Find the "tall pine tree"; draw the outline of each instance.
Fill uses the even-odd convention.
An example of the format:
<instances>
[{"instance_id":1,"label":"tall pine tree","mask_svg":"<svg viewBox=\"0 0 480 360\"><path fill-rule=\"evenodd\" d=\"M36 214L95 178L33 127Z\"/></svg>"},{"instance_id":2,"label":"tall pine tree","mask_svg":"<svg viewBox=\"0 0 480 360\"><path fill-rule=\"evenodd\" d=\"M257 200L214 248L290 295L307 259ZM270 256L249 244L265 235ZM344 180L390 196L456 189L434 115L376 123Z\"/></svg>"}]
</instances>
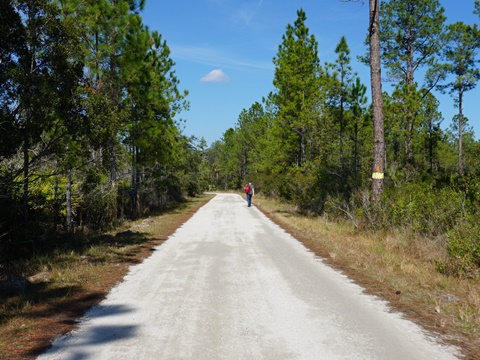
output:
<instances>
[{"instance_id":1,"label":"tall pine tree","mask_svg":"<svg viewBox=\"0 0 480 360\"><path fill-rule=\"evenodd\" d=\"M454 98L455 105L458 109L458 114L456 118L458 119L458 173L460 176L464 174L464 168L462 156L463 150L463 130L465 121L463 111L463 105L465 93L475 88L480 77L480 72L476 64L477 60L476 58L478 51L478 30L476 26L470 26L462 22L458 22L447 26L448 31L447 34L448 41L443 50L443 57L446 62L439 67L444 71L446 79L443 83L437 86L443 91L448 91L450 95Z\"/></svg>"},{"instance_id":2,"label":"tall pine tree","mask_svg":"<svg viewBox=\"0 0 480 360\"><path fill-rule=\"evenodd\" d=\"M313 152L307 147L315 146L311 137L315 131L314 126L318 115L317 110L320 96L319 79L321 71L318 55L318 45L314 35L310 35L305 23L307 18L304 10L300 9L297 13L297 18L293 25L288 25L277 54L273 61L275 65L275 73L273 82L275 89L272 99L278 110L277 117L277 124L278 135L281 141L285 156L282 160L287 167L292 165L303 166Z\"/></svg>"},{"instance_id":3,"label":"tall pine tree","mask_svg":"<svg viewBox=\"0 0 480 360\"><path fill-rule=\"evenodd\" d=\"M443 38L445 17L443 8L438 0L392 0L387 2L383 2L381 6L380 29L382 61L390 78L400 83L401 90L405 93L405 100L415 102L416 83L415 76L416 71L422 67L429 68L435 64L444 42ZM414 110L407 106L403 111L404 142L405 162L409 164L414 164L414 151L413 147L415 128L422 125L418 123L418 117Z\"/></svg>"}]
</instances>

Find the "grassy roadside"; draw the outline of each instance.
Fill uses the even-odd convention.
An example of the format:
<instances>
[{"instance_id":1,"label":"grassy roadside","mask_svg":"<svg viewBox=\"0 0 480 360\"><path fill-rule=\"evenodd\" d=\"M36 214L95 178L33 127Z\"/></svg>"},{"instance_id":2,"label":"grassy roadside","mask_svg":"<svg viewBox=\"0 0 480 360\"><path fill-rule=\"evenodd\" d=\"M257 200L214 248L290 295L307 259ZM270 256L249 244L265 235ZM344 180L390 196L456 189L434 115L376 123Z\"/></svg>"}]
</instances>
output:
<instances>
[{"instance_id":1,"label":"grassy roadside","mask_svg":"<svg viewBox=\"0 0 480 360\"><path fill-rule=\"evenodd\" d=\"M114 286L124 277L130 266L140 262L151 254L152 248L163 243L173 232L193 215L197 210L211 199L214 195L204 195L197 198L192 198L169 211L161 214L125 224L115 231L89 240L89 245L82 251L66 251L47 256L39 256L26 263L18 264L18 273L33 280L33 284L25 296L18 296L0 300L0 359L32 359L48 347L52 339L73 329L78 318L82 316L85 310L101 301L109 291Z\"/></svg>"},{"instance_id":2,"label":"grassy roadside","mask_svg":"<svg viewBox=\"0 0 480 360\"><path fill-rule=\"evenodd\" d=\"M388 301L393 309L403 312L408 318L418 323L426 329L439 335L446 341L462 348L466 359L480 359L480 279L478 274L463 278L446 276L437 271L436 261L446 258L445 246L439 241L433 242L396 231L377 233L356 231L350 223L341 224L332 222L320 217L307 217L298 215L293 207L256 196L255 205L274 221L302 242L305 246L334 267L341 270L351 278L364 287L366 292L376 295Z\"/></svg>"}]
</instances>

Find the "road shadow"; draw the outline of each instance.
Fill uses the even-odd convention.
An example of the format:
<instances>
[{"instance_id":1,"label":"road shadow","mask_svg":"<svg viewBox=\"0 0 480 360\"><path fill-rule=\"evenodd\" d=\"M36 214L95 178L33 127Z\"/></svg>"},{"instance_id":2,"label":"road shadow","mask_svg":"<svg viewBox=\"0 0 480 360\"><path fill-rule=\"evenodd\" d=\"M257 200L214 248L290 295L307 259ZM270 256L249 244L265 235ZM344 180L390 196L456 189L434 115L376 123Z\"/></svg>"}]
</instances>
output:
<instances>
[{"instance_id":1,"label":"road shadow","mask_svg":"<svg viewBox=\"0 0 480 360\"><path fill-rule=\"evenodd\" d=\"M70 352L69 359L82 359L91 358L91 354L87 355L82 349L118 341L134 337L138 326L126 324L92 325L88 325L96 320L95 319L120 315L133 312L133 308L125 305L97 305L90 309L85 315L81 322L82 327L58 338L51 346L34 349L31 353L32 356L39 356L40 359L47 358L55 358L63 352L67 350Z\"/></svg>"}]
</instances>

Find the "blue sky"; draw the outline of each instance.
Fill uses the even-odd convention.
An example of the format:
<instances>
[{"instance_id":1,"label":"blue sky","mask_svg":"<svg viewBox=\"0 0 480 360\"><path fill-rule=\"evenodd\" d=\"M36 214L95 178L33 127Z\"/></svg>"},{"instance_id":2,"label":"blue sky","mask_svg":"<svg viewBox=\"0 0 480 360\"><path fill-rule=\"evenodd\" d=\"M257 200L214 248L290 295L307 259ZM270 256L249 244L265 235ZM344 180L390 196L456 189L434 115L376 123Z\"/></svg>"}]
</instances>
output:
<instances>
[{"instance_id":1,"label":"blue sky","mask_svg":"<svg viewBox=\"0 0 480 360\"><path fill-rule=\"evenodd\" d=\"M336 0L177 0L171 1L147 0L146 7L142 15L145 24L151 29L161 33L171 51L171 58L176 63L175 71L180 83L180 89L189 91L190 110L179 114L178 119L185 120L184 135L205 138L209 146L214 140L219 140L227 129L234 126L242 109L248 109L255 102L260 102L273 88L274 67L272 60L276 54L288 24L293 24L296 18L296 11L301 8L306 11L307 19L306 25L316 37L321 62L333 62L336 57L334 50L343 34L346 38L351 52L352 68L358 73L363 83L369 87L369 69L355 58L367 51L364 41L368 24L368 2L364 5ZM480 22L473 12L473 0L440 0L446 11L447 23L462 21L471 24ZM477 140L480 134L480 115L479 87L468 93L465 100L464 111L475 131ZM456 111L453 106L453 100L447 95L436 94L441 103L440 109L444 117L443 128L447 127ZM389 91L392 85L384 82L383 89ZM417 80L420 84L423 80L417 74Z\"/></svg>"}]
</instances>

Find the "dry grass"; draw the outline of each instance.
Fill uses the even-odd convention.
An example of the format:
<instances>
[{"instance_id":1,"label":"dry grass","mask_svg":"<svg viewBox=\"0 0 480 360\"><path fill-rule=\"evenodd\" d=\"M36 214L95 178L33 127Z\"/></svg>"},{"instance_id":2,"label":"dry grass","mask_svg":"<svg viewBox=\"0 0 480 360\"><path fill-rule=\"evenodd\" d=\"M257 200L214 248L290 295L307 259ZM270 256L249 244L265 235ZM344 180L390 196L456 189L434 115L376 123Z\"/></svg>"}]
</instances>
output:
<instances>
[{"instance_id":1,"label":"dry grass","mask_svg":"<svg viewBox=\"0 0 480 360\"><path fill-rule=\"evenodd\" d=\"M374 233L357 231L350 222L340 223L329 221L321 217L307 217L298 215L293 207L256 196L255 204L274 221L278 223L318 255L335 267L343 271L365 288L366 292L380 296L388 301L394 309L402 311L408 317L429 330L441 335L445 340L460 346L464 349L465 359L480 359L480 278L478 274L471 277L453 277L442 274L437 270L436 261L446 259L446 248L444 239L431 240L414 236L401 229Z\"/></svg>"}]
</instances>

